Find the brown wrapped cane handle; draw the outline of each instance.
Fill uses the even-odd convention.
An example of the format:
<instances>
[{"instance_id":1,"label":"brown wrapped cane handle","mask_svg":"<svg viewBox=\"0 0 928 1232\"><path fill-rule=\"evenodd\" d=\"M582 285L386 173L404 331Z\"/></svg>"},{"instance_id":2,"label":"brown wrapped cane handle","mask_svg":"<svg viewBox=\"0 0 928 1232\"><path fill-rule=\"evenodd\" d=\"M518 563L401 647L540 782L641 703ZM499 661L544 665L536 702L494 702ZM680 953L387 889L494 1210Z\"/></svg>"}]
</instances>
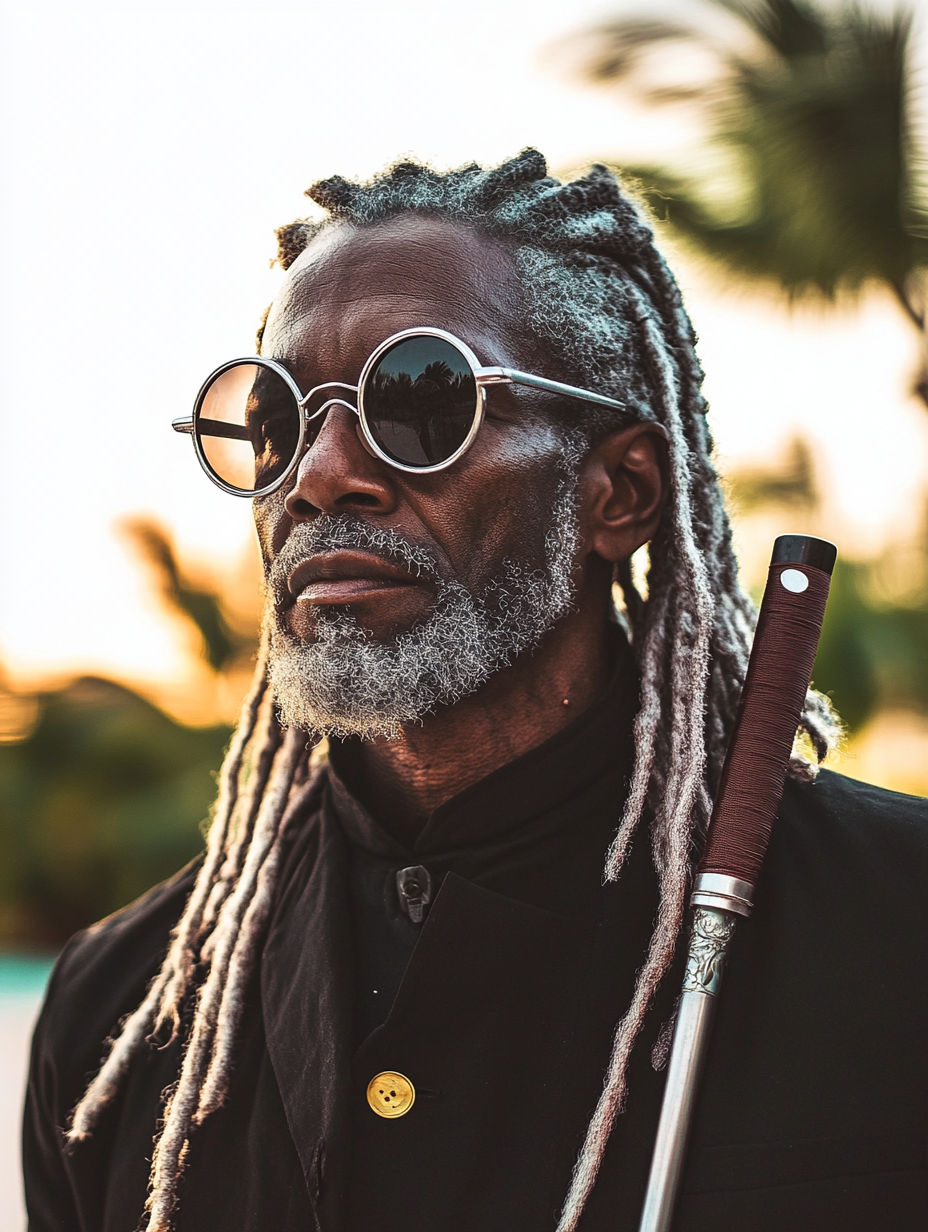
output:
<instances>
[{"instance_id":1,"label":"brown wrapped cane handle","mask_svg":"<svg viewBox=\"0 0 928 1232\"><path fill-rule=\"evenodd\" d=\"M747 915L782 795L792 747L811 676L837 551L832 543L808 536L786 535L776 540L736 723L717 793L705 851L697 873L693 904L722 907Z\"/></svg>"}]
</instances>

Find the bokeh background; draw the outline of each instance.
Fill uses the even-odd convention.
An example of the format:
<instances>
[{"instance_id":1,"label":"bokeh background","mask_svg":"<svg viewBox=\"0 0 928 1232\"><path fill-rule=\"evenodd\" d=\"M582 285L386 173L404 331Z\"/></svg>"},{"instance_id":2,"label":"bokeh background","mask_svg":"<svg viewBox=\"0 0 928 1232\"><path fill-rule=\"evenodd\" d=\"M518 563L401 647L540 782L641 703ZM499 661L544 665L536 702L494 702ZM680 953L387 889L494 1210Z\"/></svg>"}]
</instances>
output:
<instances>
[{"instance_id":1,"label":"bokeh background","mask_svg":"<svg viewBox=\"0 0 928 1232\"><path fill-rule=\"evenodd\" d=\"M926 4L825 0L495 0L491 3L234 3L229 0L4 0L0 6L0 173L3 179L0 413L0 1226L23 1227L15 1142L27 1037L52 955L72 931L121 906L194 855L255 643L260 569L247 506L210 487L169 420L187 412L202 377L223 359L253 352L255 328L278 283L273 228L310 211L301 191L326 174L366 175L406 153L443 166L500 160L532 143L561 174L601 159L627 171L653 209L698 330L720 466L729 484L746 581L758 591L773 536L802 529L836 540L842 553L814 679L838 705L849 730L837 769L899 790L928 793L928 395L924 321L928 243Z\"/></svg>"}]
</instances>

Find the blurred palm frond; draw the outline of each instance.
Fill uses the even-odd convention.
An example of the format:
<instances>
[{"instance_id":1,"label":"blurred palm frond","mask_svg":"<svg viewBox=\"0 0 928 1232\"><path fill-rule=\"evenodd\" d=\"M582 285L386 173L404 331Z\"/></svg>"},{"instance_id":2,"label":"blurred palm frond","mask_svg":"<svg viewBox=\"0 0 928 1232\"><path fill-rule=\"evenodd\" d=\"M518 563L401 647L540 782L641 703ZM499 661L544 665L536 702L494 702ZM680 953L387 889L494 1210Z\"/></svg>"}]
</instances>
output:
<instances>
[{"instance_id":1,"label":"blurred palm frond","mask_svg":"<svg viewBox=\"0 0 928 1232\"><path fill-rule=\"evenodd\" d=\"M827 8L797 0L708 0L735 21L741 39L727 39L708 29L652 18L609 21L586 33L583 72L588 81L622 83L650 106L672 101L699 111L707 156L702 169L688 174L662 165L623 166L623 173L637 177L649 202L681 238L736 276L774 284L789 298L812 295L831 301L876 280L889 289L918 330L925 332L923 276L928 263L928 204L924 158L913 133L911 114L912 81L909 54L912 15L902 8L884 15L851 3ZM696 47L711 53L712 70L701 88L649 85L647 63L672 45ZM928 402L928 375L921 371L914 389Z\"/></svg>"},{"instance_id":2,"label":"blurred palm frond","mask_svg":"<svg viewBox=\"0 0 928 1232\"><path fill-rule=\"evenodd\" d=\"M137 553L152 569L167 607L191 623L200 635L203 658L216 673L222 672L246 652L250 655L258 643L256 630L240 631L233 626L226 614L221 590L197 582L186 575L179 564L173 544L164 529L151 519L139 517L126 520L121 527Z\"/></svg>"},{"instance_id":3,"label":"blurred palm frond","mask_svg":"<svg viewBox=\"0 0 928 1232\"><path fill-rule=\"evenodd\" d=\"M728 485L738 510L746 513L772 505L785 505L813 510L818 506L820 498L815 472L812 450L805 439L797 436L789 444L783 466L776 467L741 468L728 475Z\"/></svg>"}]
</instances>

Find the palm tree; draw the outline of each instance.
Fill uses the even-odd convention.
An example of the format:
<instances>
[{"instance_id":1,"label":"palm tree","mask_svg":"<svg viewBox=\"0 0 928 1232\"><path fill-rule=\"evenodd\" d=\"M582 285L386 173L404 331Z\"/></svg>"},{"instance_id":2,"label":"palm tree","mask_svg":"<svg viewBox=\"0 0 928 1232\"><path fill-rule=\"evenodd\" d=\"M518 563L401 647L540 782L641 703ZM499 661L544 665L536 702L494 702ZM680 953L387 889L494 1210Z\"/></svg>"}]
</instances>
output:
<instances>
[{"instance_id":1,"label":"palm tree","mask_svg":"<svg viewBox=\"0 0 928 1232\"><path fill-rule=\"evenodd\" d=\"M585 78L600 82L621 82L650 104L681 103L698 111L712 155L712 168L687 177L662 166L623 167L640 179L645 194L679 235L737 276L776 284L790 299L811 294L830 300L875 281L888 287L925 342L926 300L921 283L928 260L928 199L911 122L909 48L912 15L903 9L883 16L851 4L825 9L804 0L707 0L729 16L728 33L651 18L615 20L595 28L582 65ZM709 55L710 75L703 87L647 89L645 69L651 53L674 45L696 46ZM914 389L928 406L928 365L923 363Z\"/></svg>"},{"instance_id":2,"label":"palm tree","mask_svg":"<svg viewBox=\"0 0 928 1232\"><path fill-rule=\"evenodd\" d=\"M257 646L257 629L248 624L243 628L230 621L226 603L220 590L200 584L186 576L180 565L171 539L162 527L146 516L126 519L121 528L140 558L150 566L156 578L168 610L191 624L199 633L201 658L217 673L225 672L243 662L250 668L251 659Z\"/></svg>"}]
</instances>

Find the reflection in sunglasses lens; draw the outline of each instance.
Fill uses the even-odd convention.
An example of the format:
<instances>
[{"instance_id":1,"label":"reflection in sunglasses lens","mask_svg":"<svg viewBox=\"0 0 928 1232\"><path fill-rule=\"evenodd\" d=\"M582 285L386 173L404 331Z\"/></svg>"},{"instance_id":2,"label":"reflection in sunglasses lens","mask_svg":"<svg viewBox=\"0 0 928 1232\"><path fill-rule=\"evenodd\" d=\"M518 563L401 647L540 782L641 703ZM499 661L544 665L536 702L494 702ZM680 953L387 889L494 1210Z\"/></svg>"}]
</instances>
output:
<instances>
[{"instance_id":1,"label":"reflection in sunglasses lens","mask_svg":"<svg viewBox=\"0 0 928 1232\"><path fill-rule=\"evenodd\" d=\"M271 369L252 363L241 363L227 370L215 379L202 398L196 420L196 433L201 451L213 473L227 485L241 492L252 492L268 486L283 474L295 455L298 446L301 414L293 393L284 379Z\"/></svg>"},{"instance_id":2,"label":"reflection in sunglasses lens","mask_svg":"<svg viewBox=\"0 0 928 1232\"><path fill-rule=\"evenodd\" d=\"M371 435L387 456L407 466L420 467L435 465L452 457L464 443L474 423L477 405L477 386L470 364L458 348L446 340L426 335L418 335L398 342L382 355L366 378L363 394L364 413Z\"/></svg>"}]
</instances>

